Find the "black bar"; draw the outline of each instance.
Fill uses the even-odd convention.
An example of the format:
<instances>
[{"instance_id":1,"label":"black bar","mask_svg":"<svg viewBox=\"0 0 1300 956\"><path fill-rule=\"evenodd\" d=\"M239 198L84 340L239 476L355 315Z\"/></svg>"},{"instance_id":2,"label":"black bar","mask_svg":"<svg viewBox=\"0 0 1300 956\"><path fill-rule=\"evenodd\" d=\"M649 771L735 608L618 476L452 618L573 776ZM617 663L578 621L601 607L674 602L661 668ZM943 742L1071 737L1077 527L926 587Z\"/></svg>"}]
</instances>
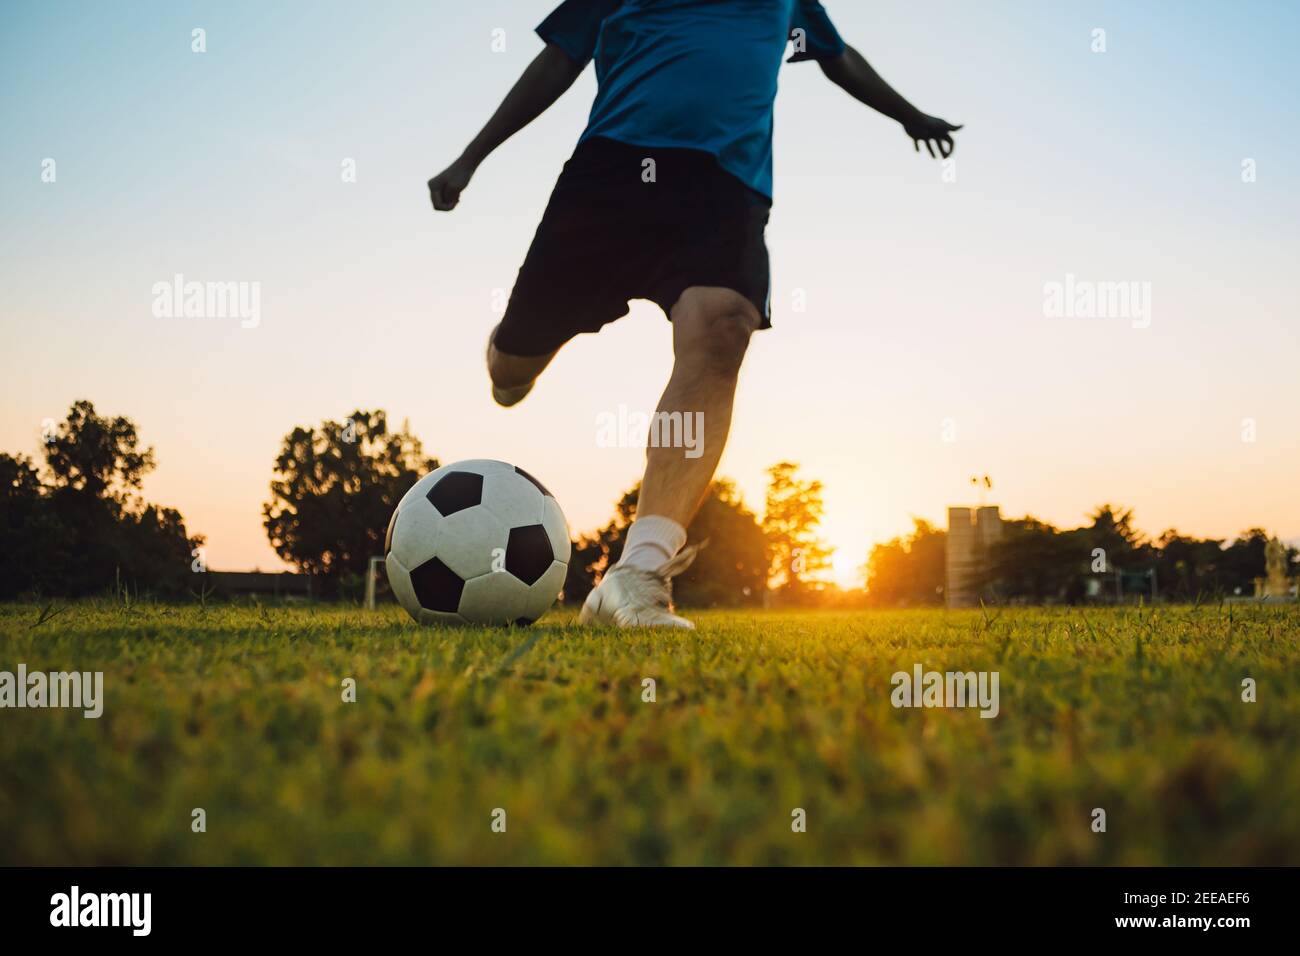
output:
<instances>
[{"instance_id":1,"label":"black bar","mask_svg":"<svg viewBox=\"0 0 1300 956\"><path fill-rule=\"evenodd\" d=\"M1256 930L1278 933L1293 923L1294 870L1217 868L936 869L532 869L13 868L0 871L0 918L6 943L21 939L89 943L143 940L211 943L286 940L295 944L367 942L417 931L439 948L472 931L485 944L515 932L534 939L592 939L598 929L607 941L650 934L667 944L661 933L672 926L695 926L696 936L769 937L774 933L851 933L850 939L912 938L920 945L952 940L984 945L997 941L1059 942L1102 937L1186 941L1196 938L1229 944ZM88 894L149 893L149 936L136 938L131 927L51 926L57 893L69 898L75 885L83 908ZM1119 925L1133 919L1154 921L1153 925ZM1208 928L1179 921L1210 919Z\"/></svg>"}]
</instances>

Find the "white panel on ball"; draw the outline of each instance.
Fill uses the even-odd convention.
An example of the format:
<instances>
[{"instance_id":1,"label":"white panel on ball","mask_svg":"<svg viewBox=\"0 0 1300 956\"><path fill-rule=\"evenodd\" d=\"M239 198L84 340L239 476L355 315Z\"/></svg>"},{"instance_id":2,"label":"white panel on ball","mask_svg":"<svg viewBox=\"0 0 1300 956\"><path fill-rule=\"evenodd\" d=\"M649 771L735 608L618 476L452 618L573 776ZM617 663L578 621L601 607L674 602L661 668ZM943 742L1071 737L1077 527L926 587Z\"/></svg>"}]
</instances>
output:
<instances>
[{"instance_id":1,"label":"white panel on ball","mask_svg":"<svg viewBox=\"0 0 1300 956\"><path fill-rule=\"evenodd\" d=\"M485 476L482 494L482 503L501 519L507 529L541 522L544 509L543 496L533 483L519 475L513 469L507 473L499 473Z\"/></svg>"},{"instance_id":2,"label":"white panel on ball","mask_svg":"<svg viewBox=\"0 0 1300 956\"><path fill-rule=\"evenodd\" d=\"M502 461L486 459L473 459L457 462L445 467L449 470L467 471L485 476L505 472L514 473L514 466Z\"/></svg>"},{"instance_id":3,"label":"white panel on ball","mask_svg":"<svg viewBox=\"0 0 1300 956\"><path fill-rule=\"evenodd\" d=\"M568 526L561 509L554 498L547 496L544 501L544 509L542 523L551 542L553 553L557 559L567 563L570 557L571 545Z\"/></svg>"},{"instance_id":4,"label":"white panel on ball","mask_svg":"<svg viewBox=\"0 0 1300 956\"><path fill-rule=\"evenodd\" d=\"M447 469L442 467L426 475L408 490L399 502L399 510L410 502L419 499L427 499L427 494L432 487L445 473Z\"/></svg>"},{"instance_id":5,"label":"white panel on ball","mask_svg":"<svg viewBox=\"0 0 1300 956\"><path fill-rule=\"evenodd\" d=\"M529 597L524 616L532 620L540 618L554 603L563 587L567 572L567 564L556 560L543 575L528 588Z\"/></svg>"},{"instance_id":6,"label":"white panel on ball","mask_svg":"<svg viewBox=\"0 0 1300 956\"><path fill-rule=\"evenodd\" d=\"M460 604L461 613L466 619L478 624L510 624L521 618L536 619L538 615L529 613L530 605L535 605L536 601L530 601L530 588L512 575L501 571L492 571L466 582Z\"/></svg>"},{"instance_id":7,"label":"white panel on ball","mask_svg":"<svg viewBox=\"0 0 1300 956\"><path fill-rule=\"evenodd\" d=\"M408 570L419 566L437 553L436 548L437 528L444 520L430 503L421 496L399 506L398 519L393 529L392 552Z\"/></svg>"},{"instance_id":8,"label":"white panel on ball","mask_svg":"<svg viewBox=\"0 0 1300 956\"><path fill-rule=\"evenodd\" d=\"M464 580L493 571L493 563L504 553L508 539L507 530L499 519L490 511L480 505L461 510L442 520L438 530L437 557Z\"/></svg>"},{"instance_id":9,"label":"white panel on ball","mask_svg":"<svg viewBox=\"0 0 1300 956\"><path fill-rule=\"evenodd\" d=\"M470 623L458 614L439 612L421 609L417 618L419 623L432 626L464 626Z\"/></svg>"},{"instance_id":10,"label":"white panel on ball","mask_svg":"<svg viewBox=\"0 0 1300 956\"><path fill-rule=\"evenodd\" d=\"M390 587L401 606L414 617L418 618L420 607L410 580L408 571L391 552L384 563Z\"/></svg>"}]
</instances>

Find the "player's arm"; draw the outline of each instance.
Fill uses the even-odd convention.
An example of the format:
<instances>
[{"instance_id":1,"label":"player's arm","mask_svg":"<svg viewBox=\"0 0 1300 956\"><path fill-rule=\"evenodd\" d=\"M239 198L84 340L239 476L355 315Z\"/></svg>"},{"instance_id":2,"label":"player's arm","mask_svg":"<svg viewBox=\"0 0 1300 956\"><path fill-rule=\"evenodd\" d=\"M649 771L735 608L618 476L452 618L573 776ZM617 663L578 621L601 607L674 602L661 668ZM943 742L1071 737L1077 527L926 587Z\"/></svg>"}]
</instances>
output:
<instances>
[{"instance_id":1,"label":"player's arm","mask_svg":"<svg viewBox=\"0 0 1300 956\"><path fill-rule=\"evenodd\" d=\"M434 210L453 210L477 168L490 153L551 106L574 82L586 65L574 61L556 45L548 43L527 68L484 127L455 162L427 182Z\"/></svg>"},{"instance_id":2,"label":"player's arm","mask_svg":"<svg viewBox=\"0 0 1300 956\"><path fill-rule=\"evenodd\" d=\"M830 80L867 106L899 122L912 140L918 152L923 141L932 156L941 155L946 158L955 148L950 134L962 128L939 118L922 113L886 83L861 54L848 45L841 56L820 60L821 69Z\"/></svg>"}]
</instances>

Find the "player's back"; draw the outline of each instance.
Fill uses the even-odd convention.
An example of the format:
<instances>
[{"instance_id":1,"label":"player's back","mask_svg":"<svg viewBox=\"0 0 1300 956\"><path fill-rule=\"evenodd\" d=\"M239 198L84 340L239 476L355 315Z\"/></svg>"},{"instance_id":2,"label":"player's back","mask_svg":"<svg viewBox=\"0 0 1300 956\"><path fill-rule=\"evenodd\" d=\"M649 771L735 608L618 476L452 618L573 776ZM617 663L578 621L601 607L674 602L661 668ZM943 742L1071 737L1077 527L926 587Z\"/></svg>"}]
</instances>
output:
<instances>
[{"instance_id":1,"label":"player's back","mask_svg":"<svg viewBox=\"0 0 1300 956\"><path fill-rule=\"evenodd\" d=\"M583 139L601 136L636 145L693 148L714 154L725 168L758 192L771 195L772 112L782 58L793 29L801 29L809 49L836 55L844 47L820 4L814 0L591 0L572 2L561 5L538 32L580 60L594 56L599 88Z\"/></svg>"}]
</instances>

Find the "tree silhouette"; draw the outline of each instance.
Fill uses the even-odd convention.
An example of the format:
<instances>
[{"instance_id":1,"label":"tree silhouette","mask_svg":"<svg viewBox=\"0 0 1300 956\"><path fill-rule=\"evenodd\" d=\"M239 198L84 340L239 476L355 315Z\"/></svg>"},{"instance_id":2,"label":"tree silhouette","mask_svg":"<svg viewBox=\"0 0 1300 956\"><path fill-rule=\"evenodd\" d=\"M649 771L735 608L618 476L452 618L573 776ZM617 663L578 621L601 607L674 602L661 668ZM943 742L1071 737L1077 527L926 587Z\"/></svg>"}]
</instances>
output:
<instances>
[{"instance_id":1,"label":"tree silhouette","mask_svg":"<svg viewBox=\"0 0 1300 956\"><path fill-rule=\"evenodd\" d=\"M816 573L829 567L831 551L816 533L824 512L822 483L816 480L806 481L795 476L799 465L791 462L780 462L767 469L769 479L762 527L767 539L771 559L770 576L776 583L777 592L784 600L797 601L805 599L814 588L811 583Z\"/></svg>"},{"instance_id":2,"label":"tree silhouette","mask_svg":"<svg viewBox=\"0 0 1300 956\"><path fill-rule=\"evenodd\" d=\"M119 584L161 593L179 593L188 589L193 551L203 543L203 537L188 535L182 516L175 510L144 503L138 493L145 475L155 466L153 449L141 447L135 424L125 417L101 417L89 400L78 400L44 444L46 485L29 459L0 454L0 478L5 506L4 520L0 522L0 593L7 596L31 590L74 597Z\"/></svg>"},{"instance_id":3,"label":"tree silhouette","mask_svg":"<svg viewBox=\"0 0 1300 956\"><path fill-rule=\"evenodd\" d=\"M1170 530L1148 543L1134 525L1132 510L1105 503L1092 512L1087 526L1064 531L1033 517L1004 520L1000 540L992 547L987 579L1000 599L1021 603L1076 603L1093 598L1110 599L1114 592L1113 572L1156 570L1160 595L1185 600L1253 592L1253 580L1264 573L1264 546L1269 536L1262 528L1245 531L1227 549L1219 539L1198 539ZM874 604L907 605L938 602L944 578L945 532L916 519L914 533L872 547L866 569L869 602ZM1089 593L1088 580L1102 581L1101 594ZM1105 564L1098 565L1097 547L1105 551Z\"/></svg>"},{"instance_id":4,"label":"tree silhouette","mask_svg":"<svg viewBox=\"0 0 1300 956\"><path fill-rule=\"evenodd\" d=\"M325 576L327 585L336 588L351 576L361 576L370 557L382 554L385 529L399 499L422 475L438 467L438 461L424 457L421 443L404 425L401 431L389 431L385 411L357 411L344 422L326 421L317 427L299 426L285 436L271 483L272 500L263 506L264 528L278 555L305 572Z\"/></svg>"},{"instance_id":5,"label":"tree silhouette","mask_svg":"<svg viewBox=\"0 0 1300 956\"><path fill-rule=\"evenodd\" d=\"M1090 548L1103 548L1106 552L1108 565L1123 567L1134 559L1142 558L1145 547L1142 536L1133 526L1133 510L1106 503L1098 507L1090 516L1092 523L1090 527L1084 529Z\"/></svg>"},{"instance_id":6,"label":"tree silhouette","mask_svg":"<svg viewBox=\"0 0 1300 956\"><path fill-rule=\"evenodd\" d=\"M1014 601L1079 601L1086 595L1086 578L1091 573L1092 549L1097 546L1086 528L1066 531L1027 515L1024 519L1008 519L1003 522L1001 539L991 548L989 577L999 595ZM1096 541L1109 545L1108 554L1115 549L1115 543L1103 534L1096 537Z\"/></svg>"},{"instance_id":7,"label":"tree silhouette","mask_svg":"<svg viewBox=\"0 0 1300 956\"><path fill-rule=\"evenodd\" d=\"M69 531L59 520L49 500L48 492L31 460L21 455L15 457L0 452L0 597L11 597L30 591L49 593L62 591L69 557Z\"/></svg>"},{"instance_id":8,"label":"tree silhouette","mask_svg":"<svg viewBox=\"0 0 1300 956\"><path fill-rule=\"evenodd\" d=\"M83 492L91 498L126 504L128 497L141 487L143 476L155 467L153 448L139 448L136 426L126 417L105 418L96 414L93 404L86 400L77 400L45 446L46 463L56 488Z\"/></svg>"},{"instance_id":9,"label":"tree silhouette","mask_svg":"<svg viewBox=\"0 0 1300 956\"><path fill-rule=\"evenodd\" d=\"M1255 578L1264 576L1266 569L1266 559L1265 550L1270 537L1266 530L1259 528L1251 528L1240 533L1230 546L1224 549L1220 564L1223 570L1224 587L1230 593L1234 593L1239 589L1242 595L1253 595ZM1288 566L1294 567L1298 554L1296 547L1287 547Z\"/></svg>"},{"instance_id":10,"label":"tree silhouette","mask_svg":"<svg viewBox=\"0 0 1300 956\"><path fill-rule=\"evenodd\" d=\"M942 602L945 583L945 560L946 532L920 519L914 519L914 531L906 538L899 537L872 547L866 567L866 580L869 598L872 604L911 606L937 604Z\"/></svg>"}]
</instances>

